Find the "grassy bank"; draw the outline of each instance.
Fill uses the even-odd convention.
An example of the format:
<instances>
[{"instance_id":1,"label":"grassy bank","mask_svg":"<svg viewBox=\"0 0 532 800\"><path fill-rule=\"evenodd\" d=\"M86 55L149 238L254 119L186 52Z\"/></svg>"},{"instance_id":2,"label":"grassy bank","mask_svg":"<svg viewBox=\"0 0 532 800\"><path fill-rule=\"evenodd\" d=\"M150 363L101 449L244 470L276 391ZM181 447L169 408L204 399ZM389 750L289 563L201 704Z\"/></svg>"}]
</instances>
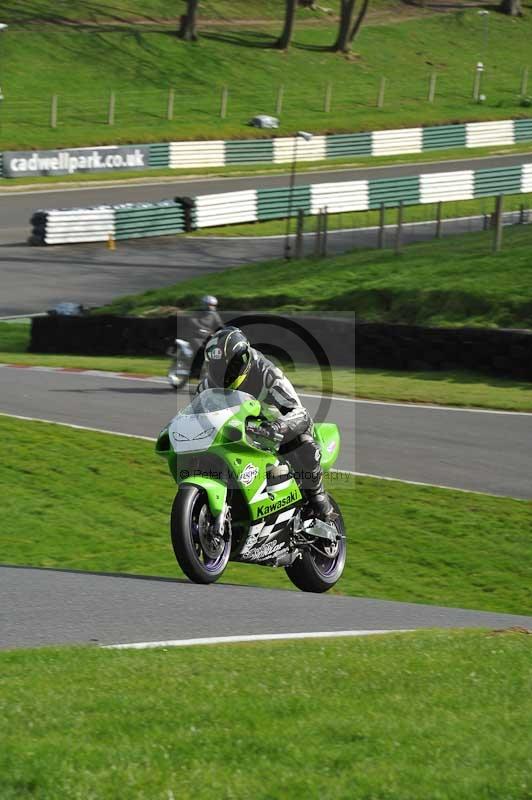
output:
<instances>
[{"instance_id":1,"label":"grassy bank","mask_svg":"<svg viewBox=\"0 0 532 800\"><path fill-rule=\"evenodd\" d=\"M530 258L532 230L525 226L506 230L504 250L495 256L491 251L492 233L473 234L408 246L400 257L389 251L361 250L319 260L309 259L287 263L282 261L255 264L216 273L215 290L222 307L243 310L272 310L284 312L355 313L367 321L451 326L470 325L532 328L532 262ZM185 281L173 286L119 299L103 310L115 313L140 313L162 306L194 307L202 295L213 290L213 277L207 276Z\"/></svg>"},{"instance_id":2,"label":"grassy bank","mask_svg":"<svg viewBox=\"0 0 532 800\"><path fill-rule=\"evenodd\" d=\"M401 4L390 4L379 24L367 23L356 43L355 53L349 58L328 52L337 28L321 15L318 24L297 27L293 48L286 54L272 47L281 25L281 2L274 7L278 22L275 26L258 23L204 26L199 42L190 45L175 38L175 27L126 22L140 13L148 23L162 11L160 2L139 12L139 3L122 3L122 7L74 5L72 15L107 19L107 24L99 27L59 24L57 6L46 0L38 4L30 1L22 11L15 2L2 9L2 16L10 25L2 40L3 92L1 150L208 137L219 139L255 135L245 124L257 112L274 113L279 85L285 86L280 133L287 134L301 128L322 132L361 130L528 115L530 111L518 105L521 69L527 64L532 26L532 14L517 20L493 13L490 18L490 46L486 57L482 51L482 20L474 9L442 14L419 11L412 19L396 24L404 15ZM486 62L484 89L487 99L481 106L470 99L475 64L480 58ZM427 100L428 80L434 70L438 76L436 99L431 105ZM388 78L384 109L375 106L381 76ZM50 102L52 94L58 94L58 125L50 128ZM220 96L223 85L229 88L227 118L220 119ZM167 121L168 89L176 89L175 117ZM116 93L115 124L108 125L109 92ZM324 93L327 82L333 85L331 112L324 112ZM171 10L177 19L184 5ZM48 24L35 24L45 18Z\"/></svg>"},{"instance_id":3,"label":"grassy bank","mask_svg":"<svg viewBox=\"0 0 532 800\"><path fill-rule=\"evenodd\" d=\"M273 798L320 800L360 800L388 798L395 800L471 800L475 798L527 798L531 791L531 637L518 634L497 635L481 632L422 632L359 639L146 651L109 651L74 648L0 652L2 695L0 769L3 800L75 798L159 800L227 798L269 800ZM324 698L324 685L335 687Z\"/></svg>"},{"instance_id":4,"label":"grassy bank","mask_svg":"<svg viewBox=\"0 0 532 800\"><path fill-rule=\"evenodd\" d=\"M5 455L0 465L0 485L4 502L4 523L0 537L3 563L181 577L169 544L168 519L175 488L163 462L155 457L152 443L37 423L27 423L0 416L0 431ZM532 520L532 504L528 502L404 484L333 473L329 478L329 488L339 502L346 520L350 550L346 570L337 590L344 594L522 613L532 612L532 551L528 537ZM230 565L223 578L228 582L289 589L289 583L283 571L236 564ZM27 453L39 453L39 458L29 458Z\"/></svg>"}]
</instances>

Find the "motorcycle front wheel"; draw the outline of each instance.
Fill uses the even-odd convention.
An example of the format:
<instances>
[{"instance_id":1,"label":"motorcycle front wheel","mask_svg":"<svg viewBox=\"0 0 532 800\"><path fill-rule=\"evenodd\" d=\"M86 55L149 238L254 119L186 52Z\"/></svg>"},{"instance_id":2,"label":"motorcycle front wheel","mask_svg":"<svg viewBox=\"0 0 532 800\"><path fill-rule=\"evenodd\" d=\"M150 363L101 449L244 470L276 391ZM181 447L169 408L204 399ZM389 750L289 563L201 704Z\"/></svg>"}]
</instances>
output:
<instances>
[{"instance_id":1,"label":"motorcycle front wheel","mask_svg":"<svg viewBox=\"0 0 532 800\"><path fill-rule=\"evenodd\" d=\"M338 505L333 498L329 498L338 516L332 523L337 528L338 538L334 544L326 540L316 538L311 548L303 552L302 556L290 566L285 568L286 574L294 585L304 591L318 593L326 592L334 586L340 578L344 569L346 557L346 539L344 522Z\"/></svg>"},{"instance_id":2,"label":"motorcycle front wheel","mask_svg":"<svg viewBox=\"0 0 532 800\"><path fill-rule=\"evenodd\" d=\"M171 540L175 556L180 567L191 581L201 584L214 583L223 573L229 560L231 548L231 536L227 531L223 537L213 533L214 518L211 514L206 493L194 485L182 484L173 502L171 517Z\"/></svg>"}]
</instances>

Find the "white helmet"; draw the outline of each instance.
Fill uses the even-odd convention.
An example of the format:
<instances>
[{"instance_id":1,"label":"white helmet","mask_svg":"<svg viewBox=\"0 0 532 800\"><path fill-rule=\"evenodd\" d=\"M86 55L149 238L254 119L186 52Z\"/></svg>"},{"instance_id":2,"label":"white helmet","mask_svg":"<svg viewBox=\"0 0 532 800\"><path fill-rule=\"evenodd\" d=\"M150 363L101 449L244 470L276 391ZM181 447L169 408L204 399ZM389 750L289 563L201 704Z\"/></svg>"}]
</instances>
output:
<instances>
[{"instance_id":1,"label":"white helmet","mask_svg":"<svg viewBox=\"0 0 532 800\"><path fill-rule=\"evenodd\" d=\"M209 310L215 310L218 305L218 301L216 297L210 295L202 296L201 303L202 301L202 306Z\"/></svg>"}]
</instances>

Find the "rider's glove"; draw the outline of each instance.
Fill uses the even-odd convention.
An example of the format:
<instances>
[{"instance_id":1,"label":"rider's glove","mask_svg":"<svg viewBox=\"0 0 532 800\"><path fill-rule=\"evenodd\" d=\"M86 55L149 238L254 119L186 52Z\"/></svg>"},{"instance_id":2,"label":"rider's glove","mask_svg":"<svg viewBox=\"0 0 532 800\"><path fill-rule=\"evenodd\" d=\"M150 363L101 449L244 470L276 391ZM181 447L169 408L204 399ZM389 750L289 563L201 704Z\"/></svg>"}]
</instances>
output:
<instances>
[{"instance_id":1,"label":"rider's glove","mask_svg":"<svg viewBox=\"0 0 532 800\"><path fill-rule=\"evenodd\" d=\"M286 424L279 420L263 423L258 429L258 433L263 436L270 439L276 443L281 443L284 439L288 431Z\"/></svg>"}]
</instances>

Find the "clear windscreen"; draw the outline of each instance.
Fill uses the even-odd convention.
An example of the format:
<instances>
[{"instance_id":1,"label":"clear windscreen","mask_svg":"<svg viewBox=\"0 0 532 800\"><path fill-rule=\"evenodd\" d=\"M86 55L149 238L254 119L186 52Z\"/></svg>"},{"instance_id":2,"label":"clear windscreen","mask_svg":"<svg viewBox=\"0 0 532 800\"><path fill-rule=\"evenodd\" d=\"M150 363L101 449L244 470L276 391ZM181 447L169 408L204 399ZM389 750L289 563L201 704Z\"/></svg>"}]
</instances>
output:
<instances>
[{"instance_id":1,"label":"clear windscreen","mask_svg":"<svg viewBox=\"0 0 532 800\"><path fill-rule=\"evenodd\" d=\"M210 413L240 406L247 400L253 399L249 394L239 391L227 389L216 388L214 389L207 389L195 396L191 403L179 413L183 416L195 416L202 414Z\"/></svg>"}]
</instances>

